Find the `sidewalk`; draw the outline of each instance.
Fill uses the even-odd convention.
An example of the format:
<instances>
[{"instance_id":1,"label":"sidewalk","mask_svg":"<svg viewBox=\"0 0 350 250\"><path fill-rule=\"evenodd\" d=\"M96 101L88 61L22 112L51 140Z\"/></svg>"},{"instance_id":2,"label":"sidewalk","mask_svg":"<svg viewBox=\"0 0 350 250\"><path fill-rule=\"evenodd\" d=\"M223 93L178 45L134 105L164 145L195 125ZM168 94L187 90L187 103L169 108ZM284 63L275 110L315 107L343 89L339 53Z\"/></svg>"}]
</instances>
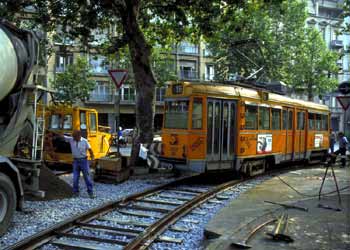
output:
<instances>
[{"instance_id":1,"label":"sidewalk","mask_svg":"<svg viewBox=\"0 0 350 250\"><path fill-rule=\"evenodd\" d=\"M205 242L206 250L211 250L218 249L222 250L229 249L238 249L229 245L234 242L240 242L255 228L259 225L271 219L279 218L284 213L289 214L289 221L287 233L295 241L291 243L273 241L266 233L274 231L275 222L261 228L251 239L248 243L254 249L270 250L271 249L298 249L302 250L321 249L350 249L350 193L348 188L341 193L341 206L338 202L338 197L335 192L331 196L323 197L320 202L318 201L318 192L326 169L321 167L316 169L298 170L271 179L250 190L221 210L207 225L205 229L205 236L210 239ZM350 183L350 167L345 168L335 168L335 172L338 182L340 188L348 187ZM285 209L280 206L263 202L267 200L280 203L290 204L302 207L307 208L309 212L293 209ZM322 194L335 190L335 184L332 177L329 172ZM340 207L343 211L335 211L318 207L319 203L326 205L334 208ZM299 194L288 186L295 188ZM315 195L310 198L309 195Z\"/></svg>"}]
</instances>

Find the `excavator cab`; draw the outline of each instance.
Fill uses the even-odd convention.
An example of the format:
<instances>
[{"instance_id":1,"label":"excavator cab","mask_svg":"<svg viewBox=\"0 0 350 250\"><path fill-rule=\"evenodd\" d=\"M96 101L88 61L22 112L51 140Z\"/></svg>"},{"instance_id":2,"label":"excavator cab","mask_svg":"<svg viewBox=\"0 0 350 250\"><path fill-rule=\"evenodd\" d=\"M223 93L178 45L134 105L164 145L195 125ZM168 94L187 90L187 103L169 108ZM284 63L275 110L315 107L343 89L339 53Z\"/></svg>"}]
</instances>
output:
<instances>
[{"instance_id":1,"label":"excavator cab","mask_svg":"<svg viewBox=\"0 0 350 250\"><path fill-rule=\"evenodd\" d=\"M80 130L83 137L88 140L94 153L95 159L97 159L105 156L109 153L110 145L112 141L112 136L109 132L111 127L100 126L98 123L98 114L96 110L79 107L73 107L61 105L54 105L47 108L47 111L45 116L46 122L46 132L47 134L51 132L62 135L71 136L74 130ZM55 137L51 137L45 136L44 159L45 163L54 168L59 167L62 165L71 165L73 160L71 153L70 145L61 137L53 136Z\"/></svg>"}]
</instances>

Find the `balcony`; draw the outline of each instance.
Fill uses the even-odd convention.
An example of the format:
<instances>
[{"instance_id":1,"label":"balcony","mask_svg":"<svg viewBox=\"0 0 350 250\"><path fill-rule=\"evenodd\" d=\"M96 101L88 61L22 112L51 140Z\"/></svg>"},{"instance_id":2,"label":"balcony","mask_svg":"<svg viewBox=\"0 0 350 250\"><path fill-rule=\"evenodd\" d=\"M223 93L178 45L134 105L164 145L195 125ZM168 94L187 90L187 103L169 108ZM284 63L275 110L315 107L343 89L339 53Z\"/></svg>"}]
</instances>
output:
<instances>
[{"instance_id":1,"label":"balcony","mask_svg":"<svg viewBox=\"0 0 350 250\"><path fill-rule=\"evenodd\" d=\"M61 73L65 71L67 67L56 67L55 70L56 73Z\"/></svg>"},{"instance_id":2,"label":"balcony","mask_svg":"<svg viewBox=\"0 0 350 250\"><path fill-rule=\"evenodd\" d=\"M197 71L187 70L180 70L179 72L179 76L180 80L197 80L199 79L198 74L198 72Z\"/></svg>"},{"instance_id":3,"label":"balcony","mask_svg":"<svg viewBox=\"0 0 350 250\"><path fill-rule=\"evenodd\" d=\"M332 40L331 43L331 48L336 49L344 48L343 47L343 41L341 40Z\"/></svg>"},{"instance_id":4,"label":"balcony","mask_svg":"<svg viewBox=\"0 0 350 250\"><path fill-rule=\"evenodd\" d=\"M343 108L341 107L330 107L331 114L343 114L344 112Z\"/></svg>"},{"instance_id":5,"label":"balcony","mask_svg":"<svg viewBox=\"0 0 350 250\"><path fill-rule=\"evenodd\" d=\"M88 102L93 103L102 103L107 104L115 102L112 94L99 94L92 93L89 97Z\"/></svg>"},{"instance_id":6,"label":"balcony","mask_svg":"<svg viewBox=\"0 0 350 250\"><path fill-rule=\"evenodd\" d=\"M199 54L199 50L198 46L190 43L184 42L182 42L178 47L178 53L191 54L195 54L195 55Z\"/></svg>"}]
</instances>

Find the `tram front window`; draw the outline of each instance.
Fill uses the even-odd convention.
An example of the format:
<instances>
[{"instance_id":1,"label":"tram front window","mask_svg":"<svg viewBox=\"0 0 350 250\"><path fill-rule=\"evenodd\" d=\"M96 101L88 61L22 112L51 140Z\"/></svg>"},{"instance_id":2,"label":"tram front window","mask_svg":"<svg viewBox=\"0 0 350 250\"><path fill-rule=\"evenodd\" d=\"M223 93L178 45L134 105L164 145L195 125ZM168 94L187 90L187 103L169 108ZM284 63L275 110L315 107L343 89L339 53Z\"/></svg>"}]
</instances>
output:
<instances>
[{"instance_id":1,"label":"tram front window","mask_svg":"<svg viewBox=\"0 0 350 250\"><path fill-rule=\"evenodd\" d=\"M187 100L180 100L172 101L174 100L170 101L165 101L165 122L164 126L165 128L178 129L187 129L188 125L188 121L189 101Z\"/></svg>"}]
</instances>

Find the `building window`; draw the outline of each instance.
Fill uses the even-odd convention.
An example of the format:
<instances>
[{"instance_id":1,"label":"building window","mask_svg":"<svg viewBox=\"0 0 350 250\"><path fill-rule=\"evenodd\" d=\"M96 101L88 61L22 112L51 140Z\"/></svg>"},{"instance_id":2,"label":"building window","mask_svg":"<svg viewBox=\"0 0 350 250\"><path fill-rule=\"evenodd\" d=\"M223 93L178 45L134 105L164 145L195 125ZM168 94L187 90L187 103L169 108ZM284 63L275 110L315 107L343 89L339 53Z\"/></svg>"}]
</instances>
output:
<instances>
[{"instance_id":1,"label":"building window","mask_svg":"<svg viewBox=\"0 0 350 250\"><path fill-rule=\"evenodd\" d=\"M196 54L198 54L198 46L194 44L187 42L181 42L178 47L178 51L181 53Z\"/></svg>"},{"instance_id":2,"label":"building window","mask_svg":"<svg viewBox=\"0 0 350 250\"><path fill-rule=\"evenodd\" d=\"M89 100L91 101L104 102L111 102L113 98L113 89L112 85L108 82L104 81L98 81L96 82L96 86L95 88L90 94Z\"/></svg>"},{"instance_id":3,"label":"building window","mask_svg":"<svg viewBox=\"0 0 350 250\"><path fill-rule=\"evenodd\" d=\"M206 65L205 79L208 80L214 80L214 65Z\"/></svg>"},{"instance_id":4,"label":"building window","mask_svg":"<svg viewBox=\"0 0 350 250\"><path fill-rule=\"evenodd\" d=\"M94 73L100 74L104 74L108 73L109 65L106 57L105 56L95 55L91 55L90 54L89 61L91 68L91 72Z\"/></svg>"},{"instance_id":5,"label":"building window","mask_svg":"<svg viewBox=\"0 0 350 250\"><path fill-rule=\"evenodd\" d=\"M63 72L67 69L68 65L72 65L73 63L73 54L56 54L56 67L55 71L58 72Z\"/></svg>"},{"instance_id":6,"label":"building window","mask_svg":"<svg viewBox=\"0 0 350 250\"><path fill-rule=\"evenodd\" d=\"M326 26L321 26L320 29L320 31L322 35L323 40L326 41Z\"/></svg>"},{"instance_id":7,"label":"building window","mask_svg":"<svg viewBox=\"0 0 350 250\"><path fill-rule=\"evenodd\" d=\"M180 61L180 79L185 80L197 79L198 78L197 76L196 65L196 61Z\"/></svg>"},{"instance_id":8,"label":"building window","mask_svg":"<svg viewBox=\"0 0 350 250\"><path fill-rule=\"evenodd\" d=\"M208 48L204 48L206 49L203 49L203 54L205 57L209 57L213 56L213 52Z\"/></svg>"},{"instance_id":9,"label":"building window","mask_svg":"<svg viewBox=\"0 0 350 250\"><path fill-rule=\"evenodd\" d=\"M165 87L157 87L156 90L156 101L159 102L160 102L164 101L165 89Z\"/></svg>"},{"instance_id":10,"label":"building window","mask_svg":"<svg viewBox=\"0 0 350 250\"><path fill-rule=\"evenodd\" d=\"M131 87L129 87L125 86L124 88L123 86L122 93L122 100L127 101L135 101L135 88Z\"/></svg>"}]
</instances>

